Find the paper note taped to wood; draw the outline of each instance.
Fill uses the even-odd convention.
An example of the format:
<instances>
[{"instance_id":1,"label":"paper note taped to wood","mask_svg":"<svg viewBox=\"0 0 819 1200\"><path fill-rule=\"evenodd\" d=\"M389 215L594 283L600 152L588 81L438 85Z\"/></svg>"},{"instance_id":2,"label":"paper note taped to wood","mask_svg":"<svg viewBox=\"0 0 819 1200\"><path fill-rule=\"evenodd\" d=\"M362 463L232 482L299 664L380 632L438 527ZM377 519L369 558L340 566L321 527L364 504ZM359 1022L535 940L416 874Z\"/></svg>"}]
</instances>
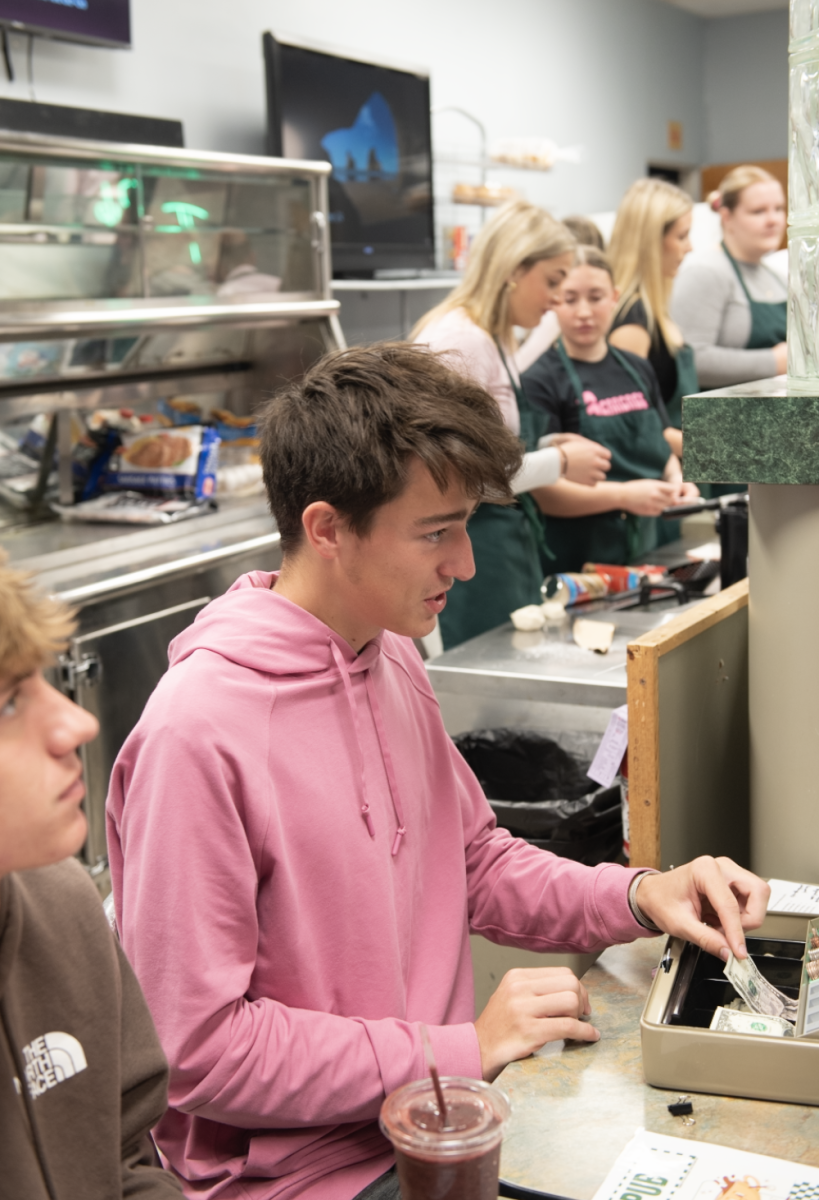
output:
<instances>
[{"instance_id":1,"label":"paper note taped to wood","mask_svg":"<svg viewBox=\"0 0 819 1200\"><path fill-rule=\"evenodd\" d=\"M572 632L575 643L583 648L603 654L607 653L612 643L616 627L613 623L579 618L574 623Z\"/></svg>"}]
</instances>

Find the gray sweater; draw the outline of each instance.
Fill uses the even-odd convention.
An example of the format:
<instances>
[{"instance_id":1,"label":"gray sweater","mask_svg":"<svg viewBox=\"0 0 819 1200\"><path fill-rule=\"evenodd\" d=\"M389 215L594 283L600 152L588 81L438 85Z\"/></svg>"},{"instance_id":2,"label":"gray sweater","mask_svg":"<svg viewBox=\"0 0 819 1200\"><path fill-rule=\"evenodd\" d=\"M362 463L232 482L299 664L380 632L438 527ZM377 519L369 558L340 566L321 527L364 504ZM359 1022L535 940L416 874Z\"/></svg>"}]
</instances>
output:
<instances>
[{"instance_id":1,"label":"gray sweater","mask_svg":"<svg viewBox=\"0 0 819 1200\"><path fill-rule=\"evenodd\" d=\"M685 260L673 287L670 311L686 342L693 347L700 386L704 389L727 386L775 375L777 368L772 349L745 349L751 330L751 315L748 303L731 263L720 247L691 253ZM763 262L755 265L743 263L739 264L751 298L765 302L787 300L787 283L773 268Z\"/></svg>"}]
</instances>

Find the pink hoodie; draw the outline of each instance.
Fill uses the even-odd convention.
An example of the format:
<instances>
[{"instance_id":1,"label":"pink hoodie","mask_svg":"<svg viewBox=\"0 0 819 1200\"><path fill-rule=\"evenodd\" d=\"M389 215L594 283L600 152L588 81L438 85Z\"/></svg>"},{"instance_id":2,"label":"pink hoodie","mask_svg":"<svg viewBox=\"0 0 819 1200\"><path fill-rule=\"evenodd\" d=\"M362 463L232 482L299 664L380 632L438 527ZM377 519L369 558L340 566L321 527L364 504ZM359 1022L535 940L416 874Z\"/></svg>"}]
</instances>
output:
<instances>
[{"instance_id":1,"label":"pink hoodie","mask_svg":"<svg viewBox=\"0 0 819 1200\"><path fill-rule=\"evenodd\" d=\"M376 1125L381 1102L395 1087L426 1074L418 1022L428 1022L441 1073L481 1077L468 936L470 929L495 941L535 950L589 950L647 935L630 914L626 892L633 873L613 864L590 869L542 852L498 829L482 791L445 732L432 688L412 641L385 632L359 654L315 617L270 590L273 576L256 571L208 606L170 646L170 666L118 757L108 800L108 834L119 927L171 1064L170 1109L156 1130L159 1146L192 1197L349 1199L391 1165L392 1157Z\"/></svg>"}]
</instances>

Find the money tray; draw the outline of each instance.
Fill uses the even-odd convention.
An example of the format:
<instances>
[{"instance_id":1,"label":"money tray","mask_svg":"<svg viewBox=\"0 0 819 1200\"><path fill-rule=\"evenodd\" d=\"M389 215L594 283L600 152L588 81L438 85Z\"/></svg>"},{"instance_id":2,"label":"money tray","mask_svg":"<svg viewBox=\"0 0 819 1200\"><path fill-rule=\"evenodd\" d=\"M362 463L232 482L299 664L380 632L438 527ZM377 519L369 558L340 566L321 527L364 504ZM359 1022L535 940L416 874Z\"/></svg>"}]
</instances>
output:
<instances>
[{"instance_id":1,"label":"money tray","mask_svg":"<svg viewBox=\"0 0 819 1200\"><path fill-rule=\"evenodd\" d=\"M819 1106L819 1040L770 1037L712 1030L708 1029L716 1007L729 1004L737 994L723 973L721 960L678 938L668 938L640 1020L644 1075L649 1084L682 1092L700 1092ZM780 919L772 929L767 923L761 932L769 936L747 937L748 949L761 973L785 994L797 998L806 918Z\"/></svg>"}]
</instances>

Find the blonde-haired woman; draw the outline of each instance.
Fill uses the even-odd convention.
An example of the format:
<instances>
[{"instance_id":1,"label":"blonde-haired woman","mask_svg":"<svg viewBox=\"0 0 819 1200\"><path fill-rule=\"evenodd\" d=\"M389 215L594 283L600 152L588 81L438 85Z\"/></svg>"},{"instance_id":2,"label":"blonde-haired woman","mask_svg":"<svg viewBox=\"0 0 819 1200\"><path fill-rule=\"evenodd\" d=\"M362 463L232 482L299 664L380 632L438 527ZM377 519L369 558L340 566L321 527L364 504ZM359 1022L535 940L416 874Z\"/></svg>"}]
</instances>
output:
<instances>
[{"instance_id":1,"label":"blonde-haired woman","mask_svg":"<svg viewBox=\"0 0 819 1200\"><path fill-rule=\"evenodd\" d=\"M705 388L728 386L783 373L787 370L787 279L765 256L779 248L786 226L785 197L780 183L768 172L758 166L744 165L729 171L711 200L722 221L723 245L693 253L674 284L671 307L673 317L694 350L700 385Z\"/></svg>"},{"instance_id":2,"label":"blonde-haired woman","mask_svg":"<svg viewBox=\"0 0 819 1200\"><path fill-rule=\"evenodd\" d=\"M513 327L533 328L557 301L560 285L574 262L575 241L567 229L539 208L518 199L500 209L475 240L464 279L444 301L418 322L412 338L447 356L453 368L471 376L496 398L507 425L522 438L526 451L523 468L513 485L519 502L511 506L483 503L472 517L469 528L477 572L469 582L455 581L439 619L446 649L503 623L516 608L540 601L540 586L549 563L542 518L536 502L537 490L563 477L590 486L604 479L610 463L610 453L595 442L576 436L560 437L547 446L541 445L548 432L548 418L527 403L514 360L516 345Z\"/></svg>"},{"instance_id":3,"label":"blonde-haired woman","mask_svg":"<svg viewBox=\"0 0 819 1200\"><path fill-rule=\"evenodd\" d=\"M679 188L663 180L648 178L638 181L626 192L618 210L608 252L620 298L609 335L609 344L648 359L654 369L671 425L665 434L674 454L681 455L681 396L699 390L692 349L685 345L682 334L669 315L669 298L673 281L685 256L689 253L693 203L690 197Z\"/></svg>"}]
</instances>

